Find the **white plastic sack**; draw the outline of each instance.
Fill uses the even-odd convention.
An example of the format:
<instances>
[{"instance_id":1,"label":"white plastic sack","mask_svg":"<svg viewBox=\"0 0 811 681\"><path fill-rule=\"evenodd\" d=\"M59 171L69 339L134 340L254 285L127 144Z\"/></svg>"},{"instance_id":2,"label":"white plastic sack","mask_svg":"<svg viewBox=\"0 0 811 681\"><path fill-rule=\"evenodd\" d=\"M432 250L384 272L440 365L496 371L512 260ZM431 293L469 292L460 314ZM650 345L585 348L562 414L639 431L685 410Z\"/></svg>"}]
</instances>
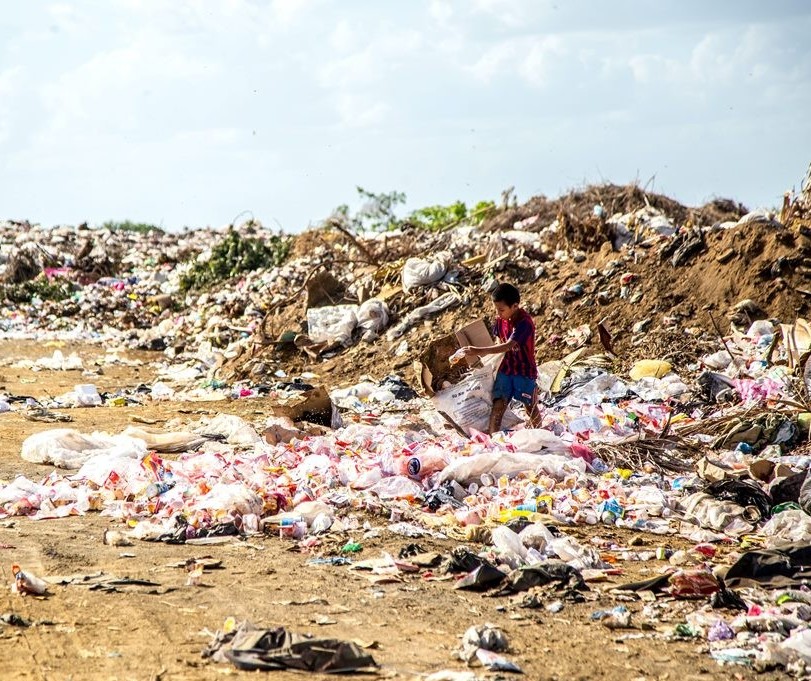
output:
<instances>
[{"instance_id":1,"label":"white plastic sack","mask_svg":"<svg viewBox=\"0 0 811 681\"><path fill-rule=\"evenodd\" d=\"M34 463L52 464L58 468L71 469L79 469L83 464L94 456L140 458L144 456L147 450L144 441L123 435L111 436L105 433L95 432L91 435L85 435L73 429L53 429L31 435L23 442L21 456L24 460Z\"/></svg>"},{"instance_id":2,"label":"white plastic sack","mask_svg":"<svg viewBox=\"0 0 811 681\"><path fill-rule=\"evenodd\" d=\"M788 509L773 516L761 529L759 534L766 537L764 544L768 549L782 544L802 541L806 541L811 534L811 517L799 509Z\"/></svg>"},{"instance_id":3,"label":"white plastic sack","mask_svg":"<svg viewBox=\"0 0 811 681\"><path fill-rule=\"evenodd\" d=\"M685 520L698 525L703 528L725 533L734 536L750 533L754 530L754 524L761 516L755 507L744 507L731 501L719 500L704 492L696 492L686 497L681 501L679 510L683 512Z\"/></svg>"},{"instance_id":4,"label":"white plastic sack","mask_svg":"<svg viewBox=\"0 0 811 681\"><path fill-rule=\"evenodd\" d=\"M437 392L431 399L436 409L450 417L468 436L474 430L486 433L492 408L492 391L496 374L503 355L490 355L481 359L484 366L473 370L467 374L455 385ZM517 415L508 408L502 420L502 428L509 429L521 422Z\"/></svg>"},{"instance_id":5,"label":"white plastic sack","mask_svg":"<svg viewBox=\"0 0 811 681\"><path fill-rule=\"evenodd\" d=\"M389 324L389 309L385 302L374 298L363 302L358 309L357 314L357 324L366 331L375 334L379 333Z\"/></svg>"},{"instance_id":6,"label":"white plastic sack","mask_svg":"<svg viewBox=\"0 0 811 681\"><path fill-rule=\"evenodd\" d=\"M402 476L393 476L384 478L371 487L368 491L383 499L412 499L419 495L422 491L422 487L410 478Z\"/></svg>"},{"instance_id":7,"label":"white plastic sack","mask_svg":"<svg viewBox=\"0 0 811 681\"><path fill-rule=\"evenodd\" d=\"M261 514L263 509L262 499L254 492L241 483L216 483L207 494L197 500L195 504L196 508L212 511L222 511L234 515Z\"/></svg>"},{"instance_id":8,"label":"white plastic sack","mask_svg":"<svg viewBox=\"0 0 811 681\"><path fill-rule=\"evenodd\" d=\"M452 479L465 487L472 482L480 482L481 476L486 474L497 480L502 476L513 477L524 472L541 472L561 480L568 473L584 473L586 463L581 459L568 459L554 455L542 455L517 452L495 451L457 459L449 464L439 475L439 484Z\"/></svg>"},{"instance_id":9,"label":"white plastic sack","mask_svg":"<svg viewBox=\"0 0 811 681\"><path fill-rule=\"evenodd\" d=\"M198 432L212 434L219 434L225 436L227 444L242 446L251 446L259 443L262 439L253 427L241 418L237 416L228 414L219 414L208 422L202 422L194 429Z\"/></svg>"},{"instance_id":10,"label":"white plastic sack","mask_svg":"<svg viewBox=\"0 0 811 681\"><path fill-rule=\"evenodd\" d=\"M349 345L353 332L358 323L357 315L359 308L355 305L339 305L307 309L308 335L311 340L317 343L338 343L342 345Z\"/></svg>"},{"instance_id":11,"label":"white plastic sack","mask_svg":"<svg viewBox=\"0 0 811 681\"><path fill-rule=\"evenodd\" d=\"M566 455L570 453L571 449L570 445L565 442L549 430L543 429L526 428L510 433L508 440L518 451L530 453L549 452L562 455Z\"/></svg>"},{"instance_id":12,"label":"white plastic sack","mask_svg":"<svg viewBox=\"0 0 811 681\"><path fill-rule=\"evenodd\" d=\"M402 273L403 288L407 293L418 287L428 285L436 282L442 279L446 275L451 258L450 253L444 252L430 258L419 258L413 257L406 260Z\"/></svg>"}]
</instances>

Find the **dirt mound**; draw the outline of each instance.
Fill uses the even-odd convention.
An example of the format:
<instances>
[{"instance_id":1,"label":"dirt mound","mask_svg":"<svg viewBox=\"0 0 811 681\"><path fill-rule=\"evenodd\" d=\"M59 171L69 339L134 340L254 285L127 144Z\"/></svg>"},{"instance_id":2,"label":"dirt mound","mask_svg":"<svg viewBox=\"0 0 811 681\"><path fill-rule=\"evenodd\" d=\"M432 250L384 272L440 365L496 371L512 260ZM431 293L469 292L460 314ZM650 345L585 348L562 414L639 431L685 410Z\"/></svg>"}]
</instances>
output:
<instances>
[{"instance_id":1,"label":"dirt mound","mask_svg":"<svg viewBox=\"0 0 811 681\"><path fill-rule=\"evenodd\" d=\"M582 229L600 224L599 215L595 214L595 207L599 207L596 212L604 217L631 212L647 207L656 209L664 213L678 225L685 225L691 217L695 224L708 225L726 221L736 221L748 212L744 206L730 199L717 198L699 208L689 208L665 195L645 192L642 188L635 184L621 186L607 183L572 191L556 199L549 199L542 195L532 198L523 205L511 207L498 213L484 222L483 229L494 231L513 228L514 224L531 218L535 221L526 228L532 231L542 228L557 220L566 220L573 229Z\"/></svg>"},{"instance_id":2,"label":"dirt mound","mask_svg":"<svg viewBox=\"0 0 811 681\"><path fill-rule=\"evenodd\" d=\"M769 223L754 222L727 229L709 229L700 233L699 244L679 266L673 266L672 247L684 234L650 239L618 253L605 241L600 250L562 257L527 258L523 248L511 248L508 258L495 267L458 264L457 284L465 302L413 327L400 339L360 343L331 356L312 359L289 342L262 346L243 356L229 368L237 374L257 376L257 362L261 363L261 373L278 366L290 372L309 371L328 376L331 384L352 383L365 374L380 378L390 373L402 373L412 382L416 381L411 366L431 340L448 333L472 319L492 315L487 290L489 278L516 283L522 291L525 307L535 316L538 329L538 361L557 358L584 340L599 348L596 327L601 321L613 336L613 349L622 359L644 355L668 359L678 366L685 366L719 343L713 320L726 334L732 322L744 327L759 316L789 321L809 313L811 286L807 281L811 268L811 239ZM287 328L304 329L305 308L300 301L295 306L276 310L270 319L275 339ZM400 291L388 300L395 319L430 298L437 290L429 287L422 294L408 296ZM374 271L380 281L395 282L401 266L389 263ZM754 302L740 310L735 307L747 298ZM378 296L384 288L382 283L368 292ZM579 336L570 330L588 326ZM461 256L481 250L469 247Z\"/></svg>"}]
</instances>

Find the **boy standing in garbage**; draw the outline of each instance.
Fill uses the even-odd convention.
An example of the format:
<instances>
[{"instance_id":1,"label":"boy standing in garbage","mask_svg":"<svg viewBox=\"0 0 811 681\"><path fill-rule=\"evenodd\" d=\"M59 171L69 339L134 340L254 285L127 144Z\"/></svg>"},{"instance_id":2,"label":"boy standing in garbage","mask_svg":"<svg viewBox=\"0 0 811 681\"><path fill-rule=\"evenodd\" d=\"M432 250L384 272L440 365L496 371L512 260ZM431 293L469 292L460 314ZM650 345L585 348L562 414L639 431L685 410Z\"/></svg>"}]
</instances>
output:
<instances>
[{"instance_id":1,"label":"boy standing in garbage","mask_svg":"<svg viewBox=\"0 0 811 681\"><path fill-rule=\"evenodd\" d=\"M534 350L535 328L533 319L520 305L520 294L517 287L503 282L493 291L492 298L496 314L496 320L493 326L493 334L500 342L490 347L467 346L462 349L466 358L505 353L494 382L493 391L493 404L488 427L489 435L500 430L504 414L511 400L515 399L526 405L532 427L540 427L542 418L537 405L538 394L537 383L538 373Z\"/></svg>"}]
</instances>

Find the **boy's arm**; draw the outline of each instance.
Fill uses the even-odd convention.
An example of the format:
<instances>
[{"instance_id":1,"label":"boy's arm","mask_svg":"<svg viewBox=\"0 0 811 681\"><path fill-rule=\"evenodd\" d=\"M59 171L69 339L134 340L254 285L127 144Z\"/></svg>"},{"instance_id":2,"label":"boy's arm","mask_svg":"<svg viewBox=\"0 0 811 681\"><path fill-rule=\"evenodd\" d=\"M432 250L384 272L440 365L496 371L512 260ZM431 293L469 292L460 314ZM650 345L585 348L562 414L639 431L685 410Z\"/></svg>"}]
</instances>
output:
<instances>
[{"instance_id":1,"label":"boy's arm","mask_svg":"<svg viewBox=\"0 0 811 681\"><path fill-rule=\"evenodd\" d=\"M464 352L466 358L473 356L475 357L493 354L498 354L506 352L517 344L514 340L511 339L505 342L490 346L466 346L460 349Z\"/></svg>"}]
</instances>

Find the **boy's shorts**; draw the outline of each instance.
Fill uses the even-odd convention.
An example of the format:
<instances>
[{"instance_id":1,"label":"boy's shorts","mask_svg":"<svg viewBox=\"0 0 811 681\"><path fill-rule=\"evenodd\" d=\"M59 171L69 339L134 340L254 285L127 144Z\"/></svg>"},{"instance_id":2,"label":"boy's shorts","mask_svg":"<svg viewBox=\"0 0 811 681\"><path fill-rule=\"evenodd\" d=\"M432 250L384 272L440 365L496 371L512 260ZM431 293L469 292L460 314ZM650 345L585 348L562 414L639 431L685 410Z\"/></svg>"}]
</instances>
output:
<instances>
[{"instance_id":1,"label":"boy's shorts","mask_svg":"<svg viewBox=\"0 0 811 681\"><path fill-rule=\"evenodd\" d=\"M514 376L498 372L494 383L492 395L494 399L505 399L508 403L513 399L517 400L528 406L532 406L537 388L536 380L525 376Z\"/></svg>"}]
</instances>

